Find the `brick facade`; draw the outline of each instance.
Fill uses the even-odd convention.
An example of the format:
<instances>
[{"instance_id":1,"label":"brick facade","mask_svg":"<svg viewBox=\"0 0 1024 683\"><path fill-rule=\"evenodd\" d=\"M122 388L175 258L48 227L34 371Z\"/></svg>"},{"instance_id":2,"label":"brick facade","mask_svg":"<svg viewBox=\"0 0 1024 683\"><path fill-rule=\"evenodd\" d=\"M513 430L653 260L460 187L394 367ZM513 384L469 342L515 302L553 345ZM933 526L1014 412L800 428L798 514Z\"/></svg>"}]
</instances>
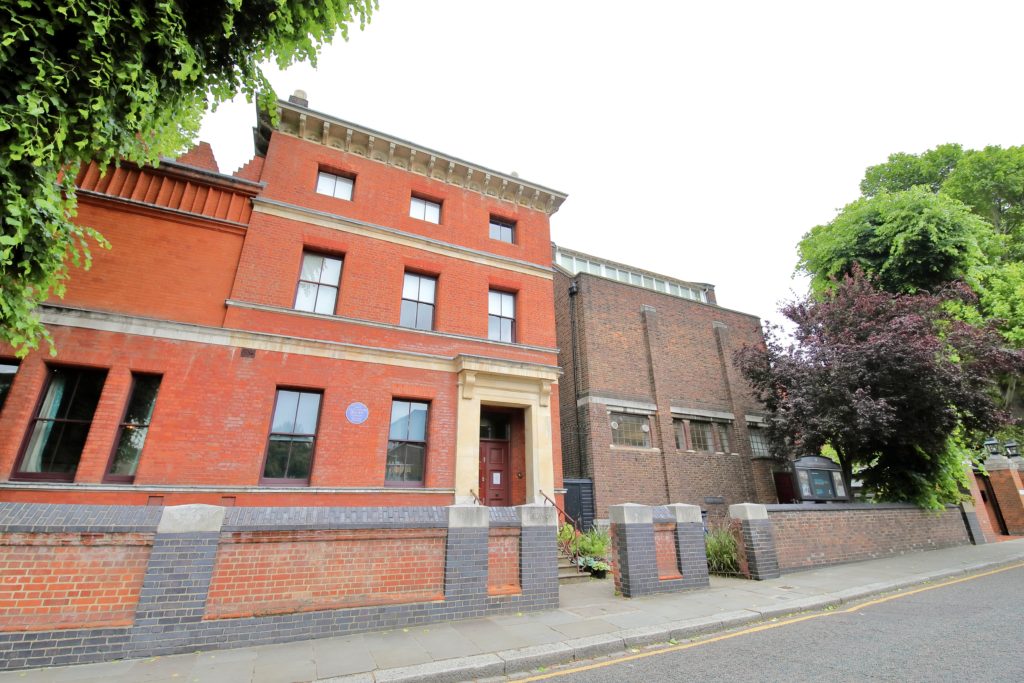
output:
<instances>
[{"instance_id":1,"label":"brick facade","mask_svg":"<svg viewBox=\"0 0 1024 683\"><path fill-rule=\"evenodd\" d=\"M747 501L776 502L770 461L753 463L747 423L759 421L761 411L732 362L732 354L742 346L764 343L758 318L719 307L710 290L705 303L582 272L573 275L557 267L554 284L560 366L565 370L560 387L563 467L565 477L593 478L597 518L608 516L608 506L628 502L658 506L677 501L697 505L708 511L713 518L724 519L728 504ZM648 429L649 447L615 445L610 414L620 412L644 416ZM717 433L710 448L701 448L690 433L689 421L708 421L725 429L728 448ZM677 424L683 425L683 442L677 446Z\"/></svg>"},{"instance_id":2,"label":"brick facade","mask_svg":"<svg viewBox=\"0 0 1024 683\"><path fill-rule=\"evenodd\" d=\"M0 347L0 363L19 365L0 415L0 501L145 504L292 505L443 505L468 502L483 492L477 476L479 410L498 403L510 412L507 506L556 495L561 485L557 361L548 219L566 197L560 193L313 112L299 102L281 102L281 122L273 128L263 119L257 156L234 176L219 173L208 145L154 168L86 166L79 175L80 222L100 230L113 248L95 250L92 270L73 270L66 296L43 307L41 314L55 341L56 357L40 350L18 362L12 349ZM77 463L60 471L25 462L54 368L91 368L107 372ZM309 474L284 482L263 482L278 390L319 392L320 402ZM422 476L400 485L386 477L393 399L429 404ZM111 463L137 374L160 375L160 385L136 470L125 477L112 476ZM295 309L304 252L342 260L335 307L321 314ZM432 330L419 330L399 325L406 272L436 277ZM489 291L515 294L515 334L512 342L489 339ZM355 179L350 201L317 192L321 171ZM429 198L442 206L439 224L410 217L411 197ZM490 237L491 218L515 224L515 238L511 244ZM360 402L366 415L353 419L346 411Z\"/></svg>"}]
</instances>

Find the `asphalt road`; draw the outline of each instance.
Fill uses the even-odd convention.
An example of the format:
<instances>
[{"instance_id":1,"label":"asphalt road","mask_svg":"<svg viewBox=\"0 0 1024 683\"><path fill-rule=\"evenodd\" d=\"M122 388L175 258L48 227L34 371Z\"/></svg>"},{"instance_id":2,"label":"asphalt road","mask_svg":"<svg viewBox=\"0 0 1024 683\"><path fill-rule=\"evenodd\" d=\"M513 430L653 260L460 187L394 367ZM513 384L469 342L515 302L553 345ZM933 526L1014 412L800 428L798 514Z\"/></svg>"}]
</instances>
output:
<instances>
[{"instance_id":1,"label":"asphalt road","mask_svg":"<svg viewBox=\"0 0 1024 683\"><path fill-rule=\"evenodd\" d=\"M584 670L578 665L543 677L559 683L618 683L624 681L807 681L954 681L959 682L1024 681L1024 568L1017 568L944 586L871 604L847 606L796 622L800 617L778 619L776 627L758 631L740 630L732 637L711 636L695 646Z\"/></svg>"}]
</instances>

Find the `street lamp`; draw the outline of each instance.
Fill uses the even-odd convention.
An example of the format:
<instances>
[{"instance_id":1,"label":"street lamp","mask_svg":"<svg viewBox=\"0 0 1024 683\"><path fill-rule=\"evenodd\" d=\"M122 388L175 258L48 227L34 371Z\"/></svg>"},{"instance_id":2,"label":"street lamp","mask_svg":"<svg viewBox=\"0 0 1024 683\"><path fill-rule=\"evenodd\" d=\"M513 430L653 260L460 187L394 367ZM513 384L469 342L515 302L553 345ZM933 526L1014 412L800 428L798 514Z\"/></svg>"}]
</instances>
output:
<instances>
[{"instance_id":1,"label":"street lamp","mask_svg":"<svg viewBox=\"0 0 1024 683\"><path fill-rule=\"evenodd\" d=\"M1001 455L1001 450L999 441L993 437L986 440L983 444L987 452L990 457L996 457Z\"/></svg>"},{"instance_id":2,"label":"street lamp","mask_svg":"<svg viewBox=\"0 0 1024 683\"><path fill-rule=\"evenodd\" d=\"M1005 443L1004 446L1008 457L1014 457L1019 456L1018 444L1014 439Z\"/></svg>"}]
</instances>

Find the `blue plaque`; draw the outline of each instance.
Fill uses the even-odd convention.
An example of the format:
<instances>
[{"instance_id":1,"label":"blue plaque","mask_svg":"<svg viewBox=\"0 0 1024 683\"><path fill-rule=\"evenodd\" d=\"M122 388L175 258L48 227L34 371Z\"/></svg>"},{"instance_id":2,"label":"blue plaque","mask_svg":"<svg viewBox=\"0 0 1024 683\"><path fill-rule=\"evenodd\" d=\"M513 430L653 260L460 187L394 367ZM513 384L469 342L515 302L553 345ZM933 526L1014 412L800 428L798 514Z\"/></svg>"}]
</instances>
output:
<instances>
[{"instance_id":1,"label":"blue plaque","mask_svg":"<svg viewBox=\"0 0 1024 683\"><path fill-rule=\"evenodd\" d=\"M368 407L364 404L360 402L354 402L347 407L345 415L350 423L358 425L363 423L367 420L369 413Z\"/></svg>"}]
</instances>

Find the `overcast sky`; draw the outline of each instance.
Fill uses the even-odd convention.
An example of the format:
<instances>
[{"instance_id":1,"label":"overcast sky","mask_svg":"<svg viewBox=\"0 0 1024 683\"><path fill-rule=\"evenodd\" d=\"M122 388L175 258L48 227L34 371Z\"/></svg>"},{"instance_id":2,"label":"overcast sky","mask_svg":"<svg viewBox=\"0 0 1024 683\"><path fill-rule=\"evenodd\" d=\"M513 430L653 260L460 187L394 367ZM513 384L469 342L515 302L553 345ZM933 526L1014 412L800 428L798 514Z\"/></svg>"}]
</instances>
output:
<instances>
[{"instance_id":1,"label":"overcast sky","mask_svg":"<svg viewBox=\"0 0 1024 683\"><path fill-rule=\"evenodd\" d=\"M281 98L302 87L308 94L311 108L568 193L568 199L551 220L553 240L564 246L680 278L714 283L721 305L778 321L778 302L806 289L804 281L792 278L800 236L856 197L863 169L897 151L918 152L948 141L972 147L1024 144L1024 91L1020 84L1024 3L1014 2L809 2L671 2L383 0L367 29L324 49L317 70L305 65L267 73ZM252 155L253 105L231 102L206 118L201 138L211 142L223 172L232 172Z\"/></svg>"}]
</instances>

